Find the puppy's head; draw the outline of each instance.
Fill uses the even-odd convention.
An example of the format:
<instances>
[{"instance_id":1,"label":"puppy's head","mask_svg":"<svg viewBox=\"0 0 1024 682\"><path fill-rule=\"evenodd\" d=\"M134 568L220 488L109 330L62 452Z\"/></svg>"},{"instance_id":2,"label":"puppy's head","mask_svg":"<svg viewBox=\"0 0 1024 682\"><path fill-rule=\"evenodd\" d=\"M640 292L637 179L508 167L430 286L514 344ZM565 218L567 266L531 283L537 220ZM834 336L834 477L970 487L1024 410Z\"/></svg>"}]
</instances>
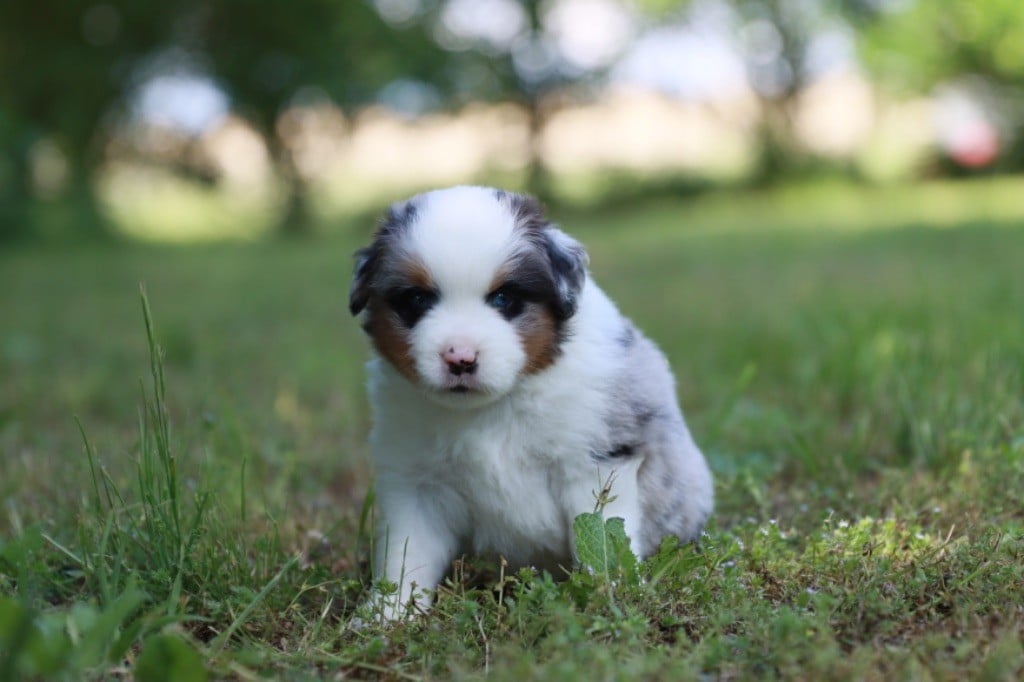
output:
<instances>
[{"instance_id":1,"label":"puppy's head","mask_svg":"<svg viewBox=\"0 0 1024 682\"><path fill-rule=\"evenodd\" d=\"M482 187L456 187L422 194L391 206L377 228L371 246L358 251L349 304L352 314L358 315L377 352L407 378L442 403L466 407L484 404L510 392L522 376L541 372L557 360L585 280L587 257L583 247L546 220L538 203L530 197Z\"/></svg>"}]
</instances>

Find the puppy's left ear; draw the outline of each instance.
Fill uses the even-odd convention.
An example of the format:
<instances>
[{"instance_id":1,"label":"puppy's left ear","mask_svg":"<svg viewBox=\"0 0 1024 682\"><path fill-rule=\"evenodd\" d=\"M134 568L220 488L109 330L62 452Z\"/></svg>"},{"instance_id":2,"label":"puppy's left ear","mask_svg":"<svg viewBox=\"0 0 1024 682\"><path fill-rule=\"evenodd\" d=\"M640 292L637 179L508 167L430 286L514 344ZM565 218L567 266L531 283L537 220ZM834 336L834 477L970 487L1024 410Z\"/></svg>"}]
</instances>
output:
<instances>
[{"instance_id":1,"label":"puppy's left ear","mask_svg":"<svg viewBox=\"0 0 1024 682\"><path fill-rule=\"evenodd\" d=\"M555 281L558 298L557 314L560 319L567 319L576 313L579 295L586 280L586 270L589 260L586 250L579 242L555 227L549 226L544 229L545 249L550 262Z\"/></svg>"},{"instance_id":2,"label":"puppy's left ear","mask_svg":"<svg viewBox=\"0 0 1024 682\"><path fill-rule=\"evenodd\" d=\"M355 254L355 269L350 289L349 302L350 313L354 316L359 314L366 306L369 299L371 278L376 267L377 257L377 249L373 245L359 250Z\"/></svg>"},{"instance_id":3,"label":"puppy's left ear","mask_svg":"<svg viewBox=\"0 0 1024 682\"><path fill-rule=\"evenodd\" d=\"M583 246L573 238L563 232L547 219L539 202L532 196L496 190L497 199L508 206L516 221L518 228L524 231L531 243L542 249L549 263L556 290L555 312L557 319L564 320L573 316L577 310L578 298L586 278L586 269L589 259Z\"/></svg>"}]
</instances>

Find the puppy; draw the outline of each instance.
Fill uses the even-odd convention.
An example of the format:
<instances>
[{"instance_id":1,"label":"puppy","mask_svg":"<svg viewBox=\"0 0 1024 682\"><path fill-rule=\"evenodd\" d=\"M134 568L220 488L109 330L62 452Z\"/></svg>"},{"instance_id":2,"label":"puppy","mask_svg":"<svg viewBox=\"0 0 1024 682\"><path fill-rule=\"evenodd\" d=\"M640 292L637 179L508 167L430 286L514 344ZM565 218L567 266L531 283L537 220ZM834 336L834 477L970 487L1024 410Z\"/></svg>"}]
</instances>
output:
<instances>
[{"instance_id":1,"label":"puppy","mask_svg":"<svg viewBox=\"0 0 1024 682\"><path fill-rule=\"evenodd\" d=\"M375 593L373 604L387 620L402 617L410 604L426 608L433 588L462 553L490 553L502 556L513 566L530 565L554 571L573 562L572 523L578 514L595 510L596 494L611 481L611 500L602 510L606 517L623 517L633 551L642 557L653 553L666 534L688 541L698 537L713 507L713 483L704 458L691 437L678 406L673 379L665 357L616 308L588 275L585 248L548 221L534 198L489 188L457 187L428 192L391 206L378 226L371 245L357 252L349 305L372 342L376 357L369 362L369 394L375 420L370 439L379 512L373 574L398 586L397 592Z\"/></svg>"}]
</instances>

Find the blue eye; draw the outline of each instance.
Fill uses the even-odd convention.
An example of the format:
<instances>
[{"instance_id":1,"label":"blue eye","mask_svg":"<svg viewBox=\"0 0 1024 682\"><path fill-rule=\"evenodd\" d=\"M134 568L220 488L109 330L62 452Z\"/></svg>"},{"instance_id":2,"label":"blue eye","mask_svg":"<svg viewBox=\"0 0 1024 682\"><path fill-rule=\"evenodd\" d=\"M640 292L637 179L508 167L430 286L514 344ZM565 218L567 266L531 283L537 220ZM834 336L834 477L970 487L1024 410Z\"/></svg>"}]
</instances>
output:
<instances>
[{"instance_id":1,"label":"blue eye","mask_svg":"<svg viewBox=\"0 0 1024 682\"><path fill-rule=\"evenodd\" d=\"M490 294L486 299L487 304L489 305L507 319L511 319L519 315L523 311L524 303L523 298L515 293L511 288L506 286L498 289Z\"/></svg>"}]
</instances>

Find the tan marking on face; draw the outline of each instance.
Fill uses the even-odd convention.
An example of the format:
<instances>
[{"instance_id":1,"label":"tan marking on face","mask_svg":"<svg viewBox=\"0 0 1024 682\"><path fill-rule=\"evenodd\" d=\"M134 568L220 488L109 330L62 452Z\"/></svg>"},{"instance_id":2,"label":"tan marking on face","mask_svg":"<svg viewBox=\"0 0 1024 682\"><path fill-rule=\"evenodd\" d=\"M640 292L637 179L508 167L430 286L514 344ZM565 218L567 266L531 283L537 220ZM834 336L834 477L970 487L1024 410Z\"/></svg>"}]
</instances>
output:
<instances>
[{"instance_id":1,"label":"tan marking on face","mask_svg":"<svg viewBox=\"0 0 1024 682\"><path fill-rule=\"evenodd\" d=\"M488 292L494 292L508 282L514 272L514 266L510 263L505 263L499 267L493 276L488 288Z\"/></svg>"},{"instance_id":2,"label":"tan marking on face","mask_svg":"<svg viewBox=\"0 0 1024 682\"><path fill-rule=\"evenodd\" d=\"M435 285L431 274L427 267L419 260L412 257L401 262L398 266L402 273L402 276L410 285L428 290L434 289Z\"/></svg>"},{"instance_id":3,"label":"tan marking on face","mask_svg":"<svg viewBox=\"0 0 1024 682\"><path fill-rule=\"evenodd\" d=\"M409 332L383 299L374 296L368 306L367 322L364 327L376 351L404 376L415 383L418 379L408 337Z\"/></svg>"},{"instance_id":4,"label":"tan marking on face","mask_svg":"<svg viewBox=\"0 0 1024 682\"><path fill-rule=\"evenodd\" d=\"M382 291L373 291L367 307L367 321L364 328L377 352L409 380L416 384L419 380L409 338L410 331L388 304ZM430 273L424 264L414 257L389 258L385 257L383 261L387 270L379 279L390 282L389 287L417 287L430 290L435 286Z\"/></svg>"},{"instance_id":5,"label":"tan marking on face","mask_svg":"<svg viewBox=\"0 0 1024 682\"><path fill-rule=\"evenodd\" d=\"M373 292L380 296L384 296L388 291L405 287L417 287L429 290L435 287L434 281L428 268L416 256L388 249L380 258L380 268L374 280Z\"/></svg>"},{"instance_id":6,"label":"tan marking on face","mask_svg":"<svg viewBox=\"0 0 1024 682\"><path fill-rule=\"evenodd\" d=\"M523 313L512 321L518 333L527 358L523 373L527 375L536 374L553 364L560 354L558 334L555 317L547 307L537 303L527 303Z\"/></svg>"}]
</instances>

